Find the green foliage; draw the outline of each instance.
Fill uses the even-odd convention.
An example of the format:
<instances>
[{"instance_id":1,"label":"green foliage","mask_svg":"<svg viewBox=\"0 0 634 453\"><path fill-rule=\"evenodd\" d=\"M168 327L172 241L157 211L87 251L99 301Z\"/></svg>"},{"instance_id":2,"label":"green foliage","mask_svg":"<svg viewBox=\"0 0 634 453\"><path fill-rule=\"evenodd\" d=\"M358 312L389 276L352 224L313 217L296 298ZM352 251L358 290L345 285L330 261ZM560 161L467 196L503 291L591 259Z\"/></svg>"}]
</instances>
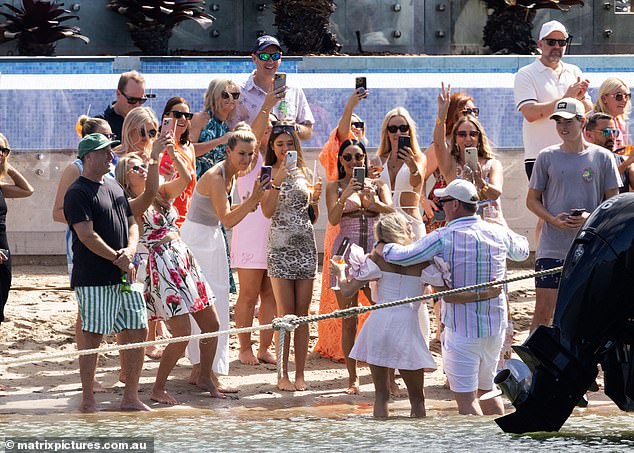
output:
<instances>
[{"instance_id":1,"label":"green foliage","mask_svg":"<svg viewBox=\"0 0 634 453\"><path fill-rule=\"evenodd\" d=\"M109 0L107 7L112 10L126 17L127 23L131 30L145 30L157 28L164 28L171 29L180 22L187 20L192 20L196 22L204 28L207 28L212 25L215 18L204 12L205 2L203 0Z\"/></svg>"}]
</instances>

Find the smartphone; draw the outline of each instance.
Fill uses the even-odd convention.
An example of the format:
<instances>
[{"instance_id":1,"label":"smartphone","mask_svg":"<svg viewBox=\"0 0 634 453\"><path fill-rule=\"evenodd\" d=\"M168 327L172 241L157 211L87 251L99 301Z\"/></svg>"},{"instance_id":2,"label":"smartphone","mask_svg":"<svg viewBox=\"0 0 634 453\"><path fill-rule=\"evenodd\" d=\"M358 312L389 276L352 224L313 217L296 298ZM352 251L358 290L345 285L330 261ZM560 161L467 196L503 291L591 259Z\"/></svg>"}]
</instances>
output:
<instances>
[{"instance_id":1,"label":"smartphone","mask_svg":"<svg viewBox=\"0 0 634 453\"><path fill-rule=\"evenodd\" d=\"M349 246L350 240L348 237L344 237L341 243L337 249L336 252L334 256L343 256Z\"/></svg>"},{"instance_id":2,"label":"smartphone","mask_svg":"<svg viewBox=\"0 0 634 453\"><path fill-rule=\"evenodd\" d=\"M295 169L297 166L297 151L293 150L289 150L286 154L286 161L287 167L290 171L291 170Z\"/></svg>"},{"instance_id":3,"label":"smartphone","mask_svg":"<svg viewBox=\"0 0 634 453\"><path fill-rule=\"evenodd\" d=\"M411 149L411 137L409 136L399 136L398 139L398 149L403 149L406 147L410 147ZM402 159L398 154L396 158Z\"/></svg>"},{"instance_id":4,"label":"smartphone","mask_svg":"<svg viewBox=\"0 0 634 453\"><path fill-rule=\"evenodd\" d=\"M356 77L355 80L355 90L357 90L360 88L363 90L359 90L360 95L361 94L365 94L367 90L367 81L366 77Z\"/></svg>"},{"instance_id":5,"label":"smartphone","mask_svg":"<svg viewBox=\"0 0 634 453\"><path fill-rule=\"evenodd\" d=\"M270 166L262 166L260 172L260 182L262 182L266 181L265 185L262 187L266 190L267 190L271 189L272 185L272 167Z\"/></svg>"},{"instance_id":6,"label":"smartphone","mask_svg":"<svg viewBox=\"0 0 634 453\"><path fill-rule=\"evenodd\" d=\"M465 163L474 171L476 171L478 167L478 152L477 148L473 147L468 147L464 149L465 159Z\"/></svg>"},{"instance_id":7,"label":"smartphone","mask_svg":"<svg viewBox=\"0 0 634 453\"><path fill-rule=\"evenodd\" d=\"M356 179L363 187L365 176L365 167L354 167L353 170L353 178Z\"/></svg>"},{"instance_id":8,"label":"smartphone","mask_svg":"<svg viewBox=\"0 0 634 453\"><path fill-rule=\"evenodd\" d=\"M583 214L586 210L582 208L574 208L570 210L570 216L579 216Z\"/></svg>"},{"instance_id":9,"label":"smartphone","mask_svg":"<svg viewBox=\"0 0 634 453\"><path fill-rule=\"evenodd\" d=\"M286 73L276 73L274 77L274 90L276 90L286 85Z\"/></svg>"},{"instance_id":10,"label":"smartphone","mask_svg":"<svg viewBox=\"0 0 634 453\"><path fill-rule=\"evenodd\" d=\"M174 125L174 119L172 118L163 118L161 126L161 133L160 131L161 136L166 136L170 131L173 132Z\"/></svg>"},{"instance_id":11,"label":"smartphone","mask_svg":"<svg viewBox=\"0 0 634 453\"><path fill-rule=\"evenodd\" d=\"M9 253L10 253L8 249L0 249L0 252L4 254L7 258L9 257Z\"/></svg>"}]
</instances>

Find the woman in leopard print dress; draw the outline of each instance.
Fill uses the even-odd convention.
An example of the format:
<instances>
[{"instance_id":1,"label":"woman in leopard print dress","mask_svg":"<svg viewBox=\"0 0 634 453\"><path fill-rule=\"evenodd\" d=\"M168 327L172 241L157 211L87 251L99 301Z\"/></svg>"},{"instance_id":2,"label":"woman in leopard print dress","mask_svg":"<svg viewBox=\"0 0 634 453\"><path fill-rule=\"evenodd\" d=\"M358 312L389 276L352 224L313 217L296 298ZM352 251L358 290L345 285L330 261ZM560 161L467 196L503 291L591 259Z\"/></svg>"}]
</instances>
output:
<instances>
[{"instance_id":1,"label":"woman in leopard print dress","mask_svg":"<svg viewBox=\"0 0 634 453\"><path fill-rule=\"evenodd\" d=\"M318 203L321 192L321 180L317 181L312 192L310 188L312 178L305 166L298 135L293 124L279 124L273 126L265 158L265 163L272 166L272 188L266 192L262 200L262 213L272 219L270 229L267 253L268 272L276 301L277 315L294 314L298 316L307 316L311 300L314 281L317 269L317 253L313 225L318 215ZM304 368L308 351L309 329L307 323L294 330L295 371L295 383L290 382L288 370L290 335L287 335L284 346L282 378L278 380L278 388L285 391L305 390ZM289 150L295 150L297 154L296 165L287 161L286 155Z\"/></svg>"}]
</instances>

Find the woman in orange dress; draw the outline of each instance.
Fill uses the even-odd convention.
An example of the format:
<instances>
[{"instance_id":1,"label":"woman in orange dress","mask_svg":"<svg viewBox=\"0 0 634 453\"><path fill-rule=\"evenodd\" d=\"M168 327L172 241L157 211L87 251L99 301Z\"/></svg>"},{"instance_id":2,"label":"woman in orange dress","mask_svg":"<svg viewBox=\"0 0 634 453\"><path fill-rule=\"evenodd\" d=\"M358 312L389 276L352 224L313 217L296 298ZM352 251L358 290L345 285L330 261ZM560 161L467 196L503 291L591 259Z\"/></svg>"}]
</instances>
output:
<instances>
[{"instance_id":1,"label":"woman in orange dress","mask_svg":"<svg viewBox=\"0 0 634 453\"><path fill-rule=\"evenodd\" d=\"M338 181L338 152L341 145L345 140L358 140L365 141L365 123L353 112L359 102L368 96L369 91L358 88L352 94L347 102L336 129L334 129L319 156L320 162L326 170L327 181ZM322 357L344 363L345 357L342 346L342 323L341 318L323 320L318 323L318 341L313 351L319 352ZM319 313L330 313L340 308L334 292L330 287L330 272L328 266L323 266L320 299ZM331 256L331 250L340 230L339 225L334 226L327 222L324 243L324 256L323 263L329 263ZM364 305L369 305L367 298L361 293L358 300ZM359 329L367 315L360 315L359 320Z\"/></svg>"}]
</instances>

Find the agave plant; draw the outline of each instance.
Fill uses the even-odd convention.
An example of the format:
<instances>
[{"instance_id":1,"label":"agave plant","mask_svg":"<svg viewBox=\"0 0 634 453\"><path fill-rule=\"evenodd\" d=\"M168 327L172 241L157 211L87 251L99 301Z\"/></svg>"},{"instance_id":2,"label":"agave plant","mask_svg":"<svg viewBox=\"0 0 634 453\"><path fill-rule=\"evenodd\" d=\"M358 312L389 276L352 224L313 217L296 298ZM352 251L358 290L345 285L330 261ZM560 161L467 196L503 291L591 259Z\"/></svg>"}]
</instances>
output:
<instances>
[{"instance_id":1,"label":"agave plant","mask_svg":"<svg viewBox=\"0 0 634 453\"><path fill-rule=\"evenodd\" d=\"M216 18L204 12L205 0L109 0L108 8L126 17L131 36L136 46L149 55L166 55L168 51L168 43L174 27L179 23L186 20L193 20L204 28L211 26Z\"/></svg>"},{"instance_id":2,"label":"agave plant","mask_svg":"<svg viewBox=\"0 0 634 453\"><path fill-rule=\"evenodd\" d=\"M72 19L80 19L75 15L70 15L70 11L62 8L64 3L53 0L22 0L22 8L6 3L2 4L11 12L0 11L0 14L8 20L0 25L0 39L7 41L16 39L18 43L18 51L20 55L31 56L43 55L48 56L53 55L57 41L66 38L78 38L89 44L90 39L81 34L78 27L61 25L61 23Z\"/></svg>"},{"instance_id":3,"label":"agave plant","mask_svg":"<svg viewBox=\"0 0 634 453\"><path fill-rule=\"evenodd\" d=\"M337 53L342 47L337 41L335 34L330 31L329 26L330 17L335 9L335 2L331 0L273 0L273 11L275 15L275 24L278 29L277 35L285 44L289 52L296 53L305 53L309 52L320 53Z\"/></svg>"},{"instance_id":4,"label":"agave plant","mask_svg":"<svg viewBox=\"0 0 634 453\"><path fill-rule=\"evenodd\" d=\"M531 35L535 16L538 9L556 9L562 11L569 11L573 5L584 5L583 0L485 0L490 12L484 30L484 46L489 48L493 53L504 54L534 54L536 50L536 44Z\"/></svg>"}]
</instances>

